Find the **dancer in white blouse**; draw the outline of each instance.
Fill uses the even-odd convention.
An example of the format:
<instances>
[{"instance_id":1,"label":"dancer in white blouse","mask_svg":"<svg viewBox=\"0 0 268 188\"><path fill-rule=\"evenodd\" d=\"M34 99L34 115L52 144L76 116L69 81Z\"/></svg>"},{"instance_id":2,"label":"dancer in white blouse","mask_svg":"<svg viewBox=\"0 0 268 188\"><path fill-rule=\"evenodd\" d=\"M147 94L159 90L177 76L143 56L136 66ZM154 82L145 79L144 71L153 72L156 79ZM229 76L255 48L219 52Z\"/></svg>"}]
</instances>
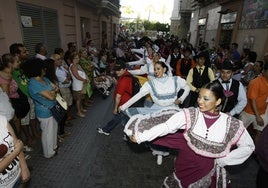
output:
<instances>
[{"instance_id":1,"label":"dancer in white blouse","mask_svg":"<svg viewBox=\"0 0 268 188\"><path fill-rule=\"evenodd\" d=\"M164 180L163 187L225 187L231 182L227 180L224 167L230 165L237 165L242 163L251 155L255 148L253 141L243 124L243 122L231 116L221 112L218 109L224 95L220 83L214 81L202 87L199 93L198 102L199 108L188 108L167 117L167 113L161 112L144 115L138 115L131 117L126 126L124 131L131 137L132 141L139 143L147 141L152 141L156 144L178 149L179 153L175 161L175 171ZM178 129L183 129L184 133L178 133Z\"/></svg>"},{"instance_id":2,"label":"dancer in white blouse","mask_svg":"<svg viewBox=\"0 0 268 188\"><path fill-rule=\"evenodd\" d=\"M150 113L154 111L159 110L165 107L175 107L182 103L189 93L190 89L186 81L178 76L170 77L172 76L167 76L166 72L168 72L168 68L164 62L159 61L154 64L155 79L150 80L144 83L139 92L134 96L130 100L119 108L124 111L130 116L137 114L145 114ZM150 95L154 104L149 108L145 107L141 108L133 108L127 109L134 103L147 94L151 94ZM182 88L184 90L183 94L178 98L177 95Z\"/></svg>"},{"instance_id":3,"label":"dancer in white blouse","mask_svg":"<svg viewBox=\"0 0 268 188\"><path fill-rule=\"evenodd\" d=\"M148 81L144 83L139 92L123 105L119 108L124 111L126 110L127 115L131 117L132 115L139 114L144 114L151 113L158 110L168 107L175 107L179 108L178 105L182 103L189 93L190 89L186 81L178 76L171 77L166 75L168 68L164 62L159 61L154 64L155 77L157 78ZM141 98L149 93L154 103L151 107L135 108L128 108L133 104ZM165 156L169 154L168 152L163 152L161 148L151 147L153 151L153 155L157 155L157 163L159 166L162 162L162 156ZM183 94L178 98L178 92L182 89L184 90Z\"/></svg>"},{"instance_id":4,"label":"dancer in white blouse","mask_svg":"<svg viewBox=\"0 0 268 188\"><path fill-rule=\"evenodd\" d=\"M127 70L133 75L142 75L147 74L148 80L154 79L154 64L159 61L165 62L165 59L162 58L160 53L151 51L152 49L153 48L148 48L148 50L147 50L149 54L152 52L152 57L150 56L146 57L144 61L146 63L139 68L141 69L133 70ZM172 74L170 66L167 63L166 65L168 68L167 73L165 73L169 76L172 76ZM137 65L141 63L141 60L137 60L139 61L135 61L135 62ZM130 62L127 64L131 65L134 65L134 62Z\"/></svg>"}]
</instances>

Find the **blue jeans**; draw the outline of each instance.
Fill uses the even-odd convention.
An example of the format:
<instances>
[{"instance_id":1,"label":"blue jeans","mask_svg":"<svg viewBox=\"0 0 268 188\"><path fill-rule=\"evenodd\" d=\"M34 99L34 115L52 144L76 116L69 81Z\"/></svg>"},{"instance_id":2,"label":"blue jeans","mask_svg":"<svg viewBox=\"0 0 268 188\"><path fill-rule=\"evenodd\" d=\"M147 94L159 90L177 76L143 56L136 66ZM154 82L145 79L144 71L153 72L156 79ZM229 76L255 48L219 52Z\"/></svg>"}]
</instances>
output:
<instances>
[{"instance_id":1,"label":"blue jeans","mask_svg":"<svg viewBox=\"0 0 268 188\"><path fill-rule=\"evenodd\" d=\"M115 114L112 120L111 120L101 129L105 132L110 133L118 124L122 124L124 126L127 122L129 119L129 117L122 112Z\"/></svg>"}]
</instances>

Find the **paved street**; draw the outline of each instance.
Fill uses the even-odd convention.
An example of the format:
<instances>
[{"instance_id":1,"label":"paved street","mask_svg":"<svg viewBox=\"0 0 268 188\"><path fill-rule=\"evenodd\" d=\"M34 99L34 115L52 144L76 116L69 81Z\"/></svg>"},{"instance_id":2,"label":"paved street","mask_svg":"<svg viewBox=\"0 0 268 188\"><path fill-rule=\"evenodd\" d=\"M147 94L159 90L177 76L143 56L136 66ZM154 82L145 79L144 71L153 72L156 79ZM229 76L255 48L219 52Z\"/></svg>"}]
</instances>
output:
<instances>
[{"instance_id":1,"label":"paved street","mask_svg":"<svg viewBox=\"0 0 268 188\"><path fill-rule=\"evenodd\" d=\"M73 121L73 126L65 128L72 133L60 145L59 154L51 159L45 159L42 155L42 151L40 143L36 145L35 149L31 154L31 158L28 162L32 169L31 174L32 178L28 186L41 188L45 187L56 188L60 187L69 188L79 187L94 188L151 188L160 187L164 177L172 172L174 155L164 157L162 166L156 165L156 157L142 145L128 143L122 140L123 132L122 134L123 126L117 126L110 136L101 135L97 133L96 128L106 123L112 116L111 112L112 106L112 96L106 99L96 96L94 99L94 105L88 109L86 118L78 118ZM257 168L257 163L251 157L247 162L242 165L234 167L230 169L233 184L232 188L255 188L255 179Z\"/></svg>"}]
</instances>

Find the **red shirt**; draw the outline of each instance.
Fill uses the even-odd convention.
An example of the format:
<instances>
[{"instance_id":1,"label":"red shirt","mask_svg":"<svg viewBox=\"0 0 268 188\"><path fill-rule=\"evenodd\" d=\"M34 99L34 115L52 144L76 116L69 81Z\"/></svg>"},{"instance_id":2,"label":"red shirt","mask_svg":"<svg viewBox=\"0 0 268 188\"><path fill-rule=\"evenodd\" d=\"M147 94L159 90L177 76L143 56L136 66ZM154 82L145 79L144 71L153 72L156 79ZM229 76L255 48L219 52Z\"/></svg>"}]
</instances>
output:
<instances>
[{"instance_id":1,"label":"red shirt","mask_svg":"<svg viewBox=\"0 0 268 188\"><path fill-rule=\"evenodd\" d=\"M132 96L132 78L126 75L131 75L127 70L123 75L119 77L114 93L114 99L116 96L116 94L120 94L121 95L121 99L119 105L120 106L127 102Z\"/></svg>"}]
</instances>

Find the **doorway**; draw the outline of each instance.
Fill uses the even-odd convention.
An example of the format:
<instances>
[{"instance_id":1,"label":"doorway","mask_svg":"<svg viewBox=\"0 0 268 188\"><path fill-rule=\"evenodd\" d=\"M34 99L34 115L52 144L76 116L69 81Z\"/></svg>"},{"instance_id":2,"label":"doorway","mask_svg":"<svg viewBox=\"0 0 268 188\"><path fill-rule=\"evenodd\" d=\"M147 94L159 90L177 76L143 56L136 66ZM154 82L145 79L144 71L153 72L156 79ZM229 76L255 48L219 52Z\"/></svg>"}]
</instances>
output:
<instances>
[{"instance_id":1,"label":"doorway","mask_svg":"<svg viewBox=\"0 0 268 188\"><path fill-rule=\"evenodd\" d=\"M224 23L226 24L222 24L221 29L219 44L222 45L227 46L225 45L229 46L231 42L233 33L234 23Z\"/></svg>"}]
</instances>

